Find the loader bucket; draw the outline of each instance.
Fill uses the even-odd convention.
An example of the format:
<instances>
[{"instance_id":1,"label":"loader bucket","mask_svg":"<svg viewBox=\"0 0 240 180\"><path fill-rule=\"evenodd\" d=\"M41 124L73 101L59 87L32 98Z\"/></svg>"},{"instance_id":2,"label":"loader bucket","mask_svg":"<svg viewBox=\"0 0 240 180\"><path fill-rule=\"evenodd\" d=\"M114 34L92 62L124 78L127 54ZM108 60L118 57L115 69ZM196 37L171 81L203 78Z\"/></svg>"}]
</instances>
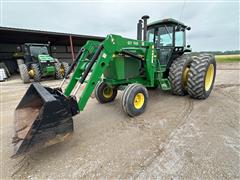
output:
<instances>
[{"instance_id":1,"label":"loader bucket","mask_svg":"<svg viewBox=\"0 0 240 180\"><path fill-rule=\"evenodd\" d=\"M34 150L52 145L63 141L70 136L73 131L73 121L72 116L78 113L78 109L76 100L72 97L66 97L58 90L45 87L38 83L32 83L29 88L15 110L15 118L14 122L15 128L15 135L13 138L14 149L14 153L13 157L17 156L22 155L31 150Z\"/></svg>"}]
</instances>

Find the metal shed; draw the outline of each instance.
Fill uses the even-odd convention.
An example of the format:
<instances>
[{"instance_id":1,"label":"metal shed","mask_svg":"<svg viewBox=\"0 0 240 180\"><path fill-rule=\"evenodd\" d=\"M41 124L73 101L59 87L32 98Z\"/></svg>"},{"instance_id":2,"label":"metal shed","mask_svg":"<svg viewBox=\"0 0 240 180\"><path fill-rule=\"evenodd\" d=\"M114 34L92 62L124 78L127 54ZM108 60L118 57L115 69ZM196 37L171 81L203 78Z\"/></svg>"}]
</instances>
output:
<instances>
[{"instance_id":1,"label":"metal shed","mask_svg":"<svg viewBox=\"0 0 240 180\"><path fill-rule=\"evenodd\" d=\"M24 29L4 27L0 27L0 62L4 62L7 67L11 73L17 72L17 66L16 59L14 59L13 54L15 53L18 46L25 43L50 43L50 52L52 56L59 59L59 61L66 61L71 63L75 55L81 47L85 44L87 40L96 40L101 41L105 38L102 37L86 35L73 34L67 33L53 32L36 30Z\"/></svg>"}]
</instances>

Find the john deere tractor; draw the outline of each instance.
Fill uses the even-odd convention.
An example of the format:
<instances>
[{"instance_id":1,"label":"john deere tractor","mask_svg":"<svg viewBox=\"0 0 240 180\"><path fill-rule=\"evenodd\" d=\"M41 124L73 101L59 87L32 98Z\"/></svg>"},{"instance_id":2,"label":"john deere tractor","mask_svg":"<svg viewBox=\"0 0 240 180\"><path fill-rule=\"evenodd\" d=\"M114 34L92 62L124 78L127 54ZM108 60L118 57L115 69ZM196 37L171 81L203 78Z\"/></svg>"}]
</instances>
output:
<instances>
[{"instance_id":1,"label":"john deere tractor","mask_svg":"<svg viewBox=\"0 0 240 180\"><path fill-rule=\"evenodd\" d=\"M49 45L47 44L25 43L22 47L18 47L18 52L14 54L16 56L20 74L22 79L24 83L29 83L31 78L32 79L37 82L41 80L42 77L50 76L54 76L57 79L62 79L67 71L69 67L67 63L65 62L60 63L55 59L49 55Z\"/></svg>"},{"instance_id":2,"label":"john deere tractor","mask_svg":"<svg viewBox=\"0 0 240 180\"><path fill-rule=\"evenodd\" d=\"M29 88L17 107L15 111L16 115L15 120L15 134L14 138L15 156L23 154L27 152L31 149L48 146L64 140L73 132L73 117L84 110L89 98L95 89L95 96L99 103L108 103L112 101L116 98L119 91L124 91L121 95L123 111L130 117L138 116L146 110L149 99L148 88L158 88L164 91L170 91L175 95L183 96L189 94L191 98L198 99L206 99L210 94L213 88L216 71L216 63L213 55L207 54L192 55L190 47L186 43L186 33L190 28L182 23L173 19L165 19L153 23L147 24L148 16L143 16L138 25L137 40L111 34L107 36L103 42L89 41L82 47L58 88L45 87L38 83L33 83ZM65 89L63 87L65 80L74 69L74 71L70 80Z\"/></svg>"}]
</instances>

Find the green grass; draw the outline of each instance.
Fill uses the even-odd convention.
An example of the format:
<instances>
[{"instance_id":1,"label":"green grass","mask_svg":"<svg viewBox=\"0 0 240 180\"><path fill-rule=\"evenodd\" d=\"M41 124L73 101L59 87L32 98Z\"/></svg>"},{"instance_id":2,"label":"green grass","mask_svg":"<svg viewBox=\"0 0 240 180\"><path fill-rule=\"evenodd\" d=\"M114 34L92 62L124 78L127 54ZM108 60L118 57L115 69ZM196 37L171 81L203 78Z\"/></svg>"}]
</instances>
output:
<instances>
[{"instance_id":1,"label":"green grass","mask_svg":"<svg viewBox=\"0 0 240 180\"><path fill-rule=\"evenodd\" d=\"M215 55L216 61L219 62L240 62L240 54L236 54L232 55Z\"/></svg>"}]
</instances>

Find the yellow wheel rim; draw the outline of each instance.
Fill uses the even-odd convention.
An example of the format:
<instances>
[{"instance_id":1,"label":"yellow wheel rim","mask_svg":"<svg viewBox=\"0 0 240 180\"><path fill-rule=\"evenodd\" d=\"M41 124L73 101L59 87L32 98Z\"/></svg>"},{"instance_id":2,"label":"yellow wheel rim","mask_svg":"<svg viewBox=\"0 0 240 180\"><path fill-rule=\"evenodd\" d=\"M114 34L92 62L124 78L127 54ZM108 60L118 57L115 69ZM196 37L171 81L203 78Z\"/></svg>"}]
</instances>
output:
<instances>
[{"instance_id":1,"label":"yellow wheel rim","mask_svg":"<svg viewBox=\"0 0 240 180\"><path fill-rule=\"evenodd\" d=\"M183 82L185 88L187 85L188 78L188 74L190 69L191 68L187 67L184 69L183 76Z\"/></svg>"},{"instance_id":2,"label":"yellow wheel rim","mask_svg":"<svg viewBox=\"0 0 240 180\"><path fill-rule=\"evenodd\" d=\"M143 105L145 100L145 98L143 94L144 93L140 93L136 94L136 96L134 98L134 106L136 109L140 109Z\"/></svg>"},{"instance_id":3,"label":"yellow wheel rim","mask_svg":"<svg viewBox=\"0 0 240 180\"><path fill-rule=\"evenodd\" d=\"M214 70L215 72L214 66L212 63L208 68L205 79L205 91L208 91L210 89L213 82L214 76Z\"/></svg>"},{"instance_id":4,"label":"yellow wheel rim","mask_svg":"<svg viewBox=\"0 0 240 180\"><path fill-rule=\"evenodd\" d=\"M113 89L109 87L105 87L107 88L104 88L103 92L103 96L108 99L112 97L113 93Z\"/></svg>"},{"instance_id":5,"label":"yellow wheel rim","mask_svg":"<svg viewBox=\"0 0 240 180\"><path fill-rule=\"evenodd\" d=\"M61 75L64 75L65 73L64 66L63 68L61 65L60 70Z\"/></svg>"},{"instance_id":6,"label":"yellow wheel rim","mask_svg":"<svg viewBox=\"0 0 240 180\"><path fill-rule=\"evenodd\" d=\"M30 77L34 77L35 75L35 71L32 69L28 71Z\"/></svg>"}]
</instances>

